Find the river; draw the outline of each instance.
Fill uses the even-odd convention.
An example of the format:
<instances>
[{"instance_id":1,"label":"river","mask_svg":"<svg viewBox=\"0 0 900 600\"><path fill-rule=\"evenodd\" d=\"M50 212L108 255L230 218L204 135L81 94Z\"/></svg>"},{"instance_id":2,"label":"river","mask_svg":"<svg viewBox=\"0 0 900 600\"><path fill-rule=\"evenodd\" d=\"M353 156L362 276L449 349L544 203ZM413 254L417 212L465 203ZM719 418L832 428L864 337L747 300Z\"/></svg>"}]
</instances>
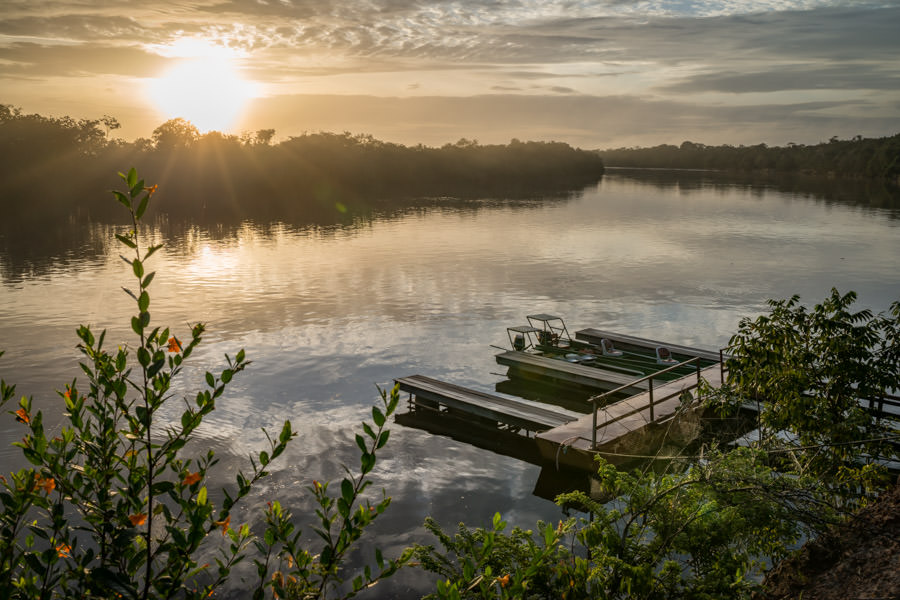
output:
<instances>
[{"instance_id":1,"label":"river","mask_svg":"<svg viewBox=\"0 0 900 600\"><path fill-rule=\"evenodd\" d=\"M357 465L354 437L381 389L390 388L393 378L418 373L491 392L503 378L491 345L507 345L506 326L524 324L526 314L541 312L564 316L570 330L593 327L714 349L726 344L741 318L765 312L766 300L798 294L806 305L822 301L832 287L859 293L858 307L883 311L900 298L900 209L894 199L852 186L839 194L723 178L709 174L610 170L596 186L564 195L528 199L428 200L415 205L327 224L245 223L226 226L174 224L157 217L147 234L165 247L149 261L157 275L151 287L153 324L170 325L181 338L187 337L187 324L203 320L209 329L178 390L196 390L205 370L221 370L224 356L244 348L253 364L237 377L199 432L202 447L217 451L217 482L232 481L237 468L246 468L249 453L264 447L263 427L275 430L288 418L299 435L248 503L243 519L258 524L264 501L275 499L292 508L312 541L312 504L305 489L314 480L339 479L342 463ZM49 429L61 426L59 390L78 373L75 328L81 323L108 330L109 345L129 343L128 319L134 307L120 287L132 283L109 224L49 226L45 235L0 238L0 350L0 375L44 410ZM372 490L385 489L394 502L363 543L365 560L374 539L390 556L413 542L436 543L421 526L428 514L450 530L459 522L486 527L496 511L512 524L531 528L538 519L557 521L564 513L537 491L540 467L428 432L393 424L390 442L379 458ZM430 577L409 570L381 587L382 594L419 595L431 589ZM0 423L0 462L7 471L22 462L11 442L22 436L21 426L10 416Z\"/></svg>"}]
</instances>

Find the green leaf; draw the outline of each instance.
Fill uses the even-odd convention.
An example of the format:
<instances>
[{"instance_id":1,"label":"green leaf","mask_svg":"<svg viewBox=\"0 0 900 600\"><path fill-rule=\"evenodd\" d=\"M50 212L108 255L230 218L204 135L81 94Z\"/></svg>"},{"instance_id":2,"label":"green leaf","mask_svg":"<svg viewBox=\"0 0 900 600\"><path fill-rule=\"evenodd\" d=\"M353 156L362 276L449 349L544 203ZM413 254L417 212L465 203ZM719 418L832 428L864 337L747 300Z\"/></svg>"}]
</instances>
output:
<instances>
[{"instance_id":1,"label":"green leaf","mask_svg":"<svg viewBox=\"0 0 900 600\"><path fill-rule=\"evenodd\" d=\"M154 377L162 368L165 364L165 360L163 358L162 360L158 360L153 363L149 368L146 375L150 378Z\"/></svg>"},{"instance_id":2,"label":"green leaf","mask_svg":"<svg viewBox=\"0 0 900 600\"><path fill-rule=\"evenodd\" d=\"M30 448L23 448L23 453L28 461L37 466L42 466L42 458L40 454L34 450Z\"/></svg>"},{"instance_id":3,"label":"green leaf","mask_svg":"<svg viewBox=\"0 0 900 600\"><path fill-rule=\"evenodd\" d=\"M133 166L128 172L125 181L129 188L133 188L136 185L138 178L136 170Z\"/></svg>"},{"instance_id":4,"label":"green leaf","mask_svg":"<svg viewBox=\"0 0 900 600\"><path fill-rule=\"evenodd\" d=\"M361 470L363 474L367 474L373 469L376 463L376 458L374 454L364 453L361 457Z\"/></svg>"},{"instance_id":5,"label":"green leaf","mask_svg":"<svg viewBox=\"0 0 900 600\"><path fill-rule=\"evenodd\" d=\"M130 196L133 198L137 197L144 189L144 180L140 180L130 187L129 192Z\"/></svg>"},{"instance_id":6,"label":"green leaf","mask_svg":"<svg viewBox=\"0 0 900 600\"><path fill-rule=\"evenodd\" d=\"M352 483L349 479L343 479L341 483L341 490L343 499L347 502L348 505L352 503L353 498L354 494L354 487Z\"/></svg>"},{"instance_id":7,"label":"green leaf","mask_svg":"<svg viewBox=\"0 0 900 600\"><path fill-rule=\"evenodd\" d=\"M127 195L126 195L121 192L117 191L112 192L117 200L127 208L131 211L132 207L131 202Z\"/></svg>"},{"instance_id":8,"label":"green leaf","mask_svg":"<svg viewBox=\"0 0 900 600\"><path fill-rule=\"evenodd\" d=\"M381 449L387 442L389 438L390 434L390 430L384 430L379 437L376 445L376 449Z\"/></svg>"},{"instance_id":9,"label":"green leaf","mask_svg":"<svg viewBox=\"0 0 900 600\"><path fill-rule=\"evenodd\" d=\"M141 283L141 287L144 288L150 287L149 286L153 279L155 275L155 272L148 273ZM145 258L146 260L146 255Z\"/></svg>"},{"instance_id":10,"label":"green leaf","mask_svg":"<svg viewBox=\"0 0 900 600\"><path fill-rule=\"evenodd\" d=\"M198 505L205 505L207 501L207 489L204 485L199 491L197 497L197 501L196 499Z\"/></svg>"},{"instance_id":11,"label":"green leaf","mask_svg":"<svg viewBox=\"0 0 900 600\"><path fill-rule=\"evenodd\" d=\"M131 320L132 329L136 334L141 335L143 331L143 326L141 320L137 317L132 317Z\"/></svg>"},{"instance_id":12,"label":"green leaf","mask_svg":"<svg viewBox=\"0 0 900 600\"><path fill-rule=\"evenodd\" d=\"M138 347L137 354L138 360L142 367L146 367L150 364L151 360L151 356L148 350L144 347Z\"/></svg>"},{"instance_id":13,"label":"green leaf","mask_svg":"<svg viewBox=\"0 0 900 600\"><path fill-rule=\"evenodd\" d=\"M381 427L385 424L385 417L383 413L377 406L372 406L372 413L373 419L377 427Z\"/></svg>"},{"instance_id":14,"label":"green leaf","mask_svg":"<svg viewBox=\"0 0 900 600\"><path fill-rule=\"evenodd\" d=\"M174 483L170 481L157 481L159 482L154 482L151 488L151 495L160 495L168 492L174 489Z\"/></svg>"},{"instance_id":15,"label":"green leaf","mask_svg":"<svg viewBox=\"0 0 900 600\"><path fill-rule=\"evenodd\" d=\"M290 439L292 435L292 428L290 420L286 420L283 425L282 430L279 437L279 441L283 444L286 444Z\"/></svg>"},{"instance_id":16,"label":"green leaf","mask_svg":"<svg viewBox=\"0 0 900 600\"><path fill-rule=\"evenodd\" d=\"M205 377L206 382L209 387L215 387L215 379L211 372L206 372Z\"/></svg>"},{"instance_id":17,"label":"green leaf","mask_svg":"<svg viewBox=\"0 0 900 600\"><path fill-rule=\"evenodd\" d=\"M115 234L115 236L120 242L129 247L133 249L137 247L136 243L128 237L119 234Z\"/></svg>"},{"instance_id":18,"label":"green leaf","mask_svg":"<svg viewBox=\"0 0 900 600\"><path fill-rule=\"evenodd\" d=\"M369 452L364 438L360 435L356 433L355 438L357 445L364 454Z\"/></svg>"},{"instance_id":19,"label":"green leaf","mask_svg":"<svg viewBox=\"0 0 900 600\"><path fill-rule=\"evenodd\" d=\"M138 278L142 278L144 274L144 271L142 263L139 259L135 258L135 259L131 261L132 266L134 274Z\"/></svg>"},{"instance_id":20,"label":"green leaf","mask_svg":"<svg viewBox=\"0 0 900 600\"><path fill-rule=\"evenodd\" d=\"M138 208L135 215L137 219L141 219L141 218L146 210L150 197L149 193L144 196L139 204Z\"/></svg>"}]
</instances>

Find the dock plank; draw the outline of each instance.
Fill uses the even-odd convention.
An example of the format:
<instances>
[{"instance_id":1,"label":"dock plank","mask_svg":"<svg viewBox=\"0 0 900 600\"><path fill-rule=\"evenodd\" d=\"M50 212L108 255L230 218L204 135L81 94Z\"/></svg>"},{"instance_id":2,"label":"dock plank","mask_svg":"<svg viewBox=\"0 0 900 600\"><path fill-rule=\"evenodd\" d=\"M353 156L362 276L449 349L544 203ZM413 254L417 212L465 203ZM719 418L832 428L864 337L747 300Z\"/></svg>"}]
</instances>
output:
<instances>
[{"instance_id":1,"label":"dock plank","mask_svg":"<svg viewBox=\"0 0 900 600\"><path fill-rule=\"evenodd\" d=\"M696 375L689 375L654 387L654 398L672 397L663 401L655 401L653 409L653 419L650 418L649 391L616 402L600 409L597 420L597 448L591 448L593 415L589 414L576 420L544 432L538 433L535 437L543 456L550 461L559 460L561 451L571 449L581 455L580 465L590 464L592 454L601 453L604 447L610 447L627 436L642 429L652 422L664 421L675 415L682 407L680 394L696 384ZM721 386L721 367L717 364L701 370L701 377L714 387Z\"/></svg>"},{"instance_id":2,"label":"dock plank","mask_svg":"<svg viewBox=\"0 0 900 600\"><path fill-rule=\"evenodd\" d=\"M422 398L479 416L532 431L541 431L557 427L575 419L581 415L563 409L541 407L524 400L507 398L467 388L421 375L413 375L395 379L401 390Z\"/></svg>"}]
</instances>

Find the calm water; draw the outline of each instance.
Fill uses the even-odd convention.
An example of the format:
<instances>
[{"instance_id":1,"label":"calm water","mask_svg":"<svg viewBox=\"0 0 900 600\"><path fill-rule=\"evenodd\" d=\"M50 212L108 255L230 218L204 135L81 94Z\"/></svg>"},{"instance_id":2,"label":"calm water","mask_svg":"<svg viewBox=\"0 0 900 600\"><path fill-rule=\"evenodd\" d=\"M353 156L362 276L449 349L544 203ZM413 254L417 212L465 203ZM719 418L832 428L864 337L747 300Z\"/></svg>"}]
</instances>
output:
<instances>
[{"instance_id":1,"label":"calm water","mask_svg":"<svg viewBox=\"0 0 900 600\"><path fill-rule=\"evenodd\" d=\"M428 202L424 206L329 227L247 223L231 229L158 224L151 234L166 245L151 261L158 274L151 288L153 320L187 337L187 323L204 321L209 331L183 386L189 391L207 369L222 369L222 356L244 347L254 364L236 380L200 433L203 444L217 450L221 481L230 481L252 450L263 448L262 427L277 429L283 419L291 419L299 436L251 501L253 510L276 497L302 515L311 509L304 488L314 480L339 478L342 463L357 464L353 435L381 387L389 388L394 377L420 373L490 392L503 378L490 344L507 345L505 327L523 323L526 313L545 312L563 315L572 331L591 326L709 348L724 346L742 316L754 316L765 310L765 300L798 294L809 304L822 300L832 287L859 292L859 306L882 311L900 297L900 210L890 202L874 202L861 190L830 199L815 193L666 173L643 175L614 170L596 186L568 196L518 201ZM109 226L95 225L88 229L37 237L0 257L0 374L43 407L51 427L59 426L57 390L78 373L75 328L80 323L108 329L111 345L129 341L126 325L133 306L119 287L132 283ZM375 489L385 488L395 501L376 529L379 545L394 554L413 542L433 543L420 525L428 514L450 528L462 520L471 526L486 526L495 510L514 525L531 526L539 519L558 520L562 511L535 492L540 467L397 424L377 468ZM431 588L427 577L410 571L379 587L382 594L418 594ZM21 437L20 427L8 417L0 424L0 461L5 472L21 461L8 443Z\"/></svg>"}]
</instances>

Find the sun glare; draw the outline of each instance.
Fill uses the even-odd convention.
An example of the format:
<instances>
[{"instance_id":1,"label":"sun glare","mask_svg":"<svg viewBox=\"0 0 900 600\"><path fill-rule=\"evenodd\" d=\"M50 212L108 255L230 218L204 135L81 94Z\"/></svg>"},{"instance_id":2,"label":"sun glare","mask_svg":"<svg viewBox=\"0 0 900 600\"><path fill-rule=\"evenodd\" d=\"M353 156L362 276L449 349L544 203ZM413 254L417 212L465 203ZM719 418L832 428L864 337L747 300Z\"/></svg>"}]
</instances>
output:
<instances>
[{"instance_id":1,"label":"sun glare","mask_svg":"<svg viewBox=\"0 0 900 600\"><path fill-rule=\"evenodd\" d=\"M183 118L191 122L202 132L214 130L225 132L233 125L250 99L255 96L255 85L241 78L233 57L227 49L210 46L200 49L192 45L193 56L183 57L179 63L160 77L150 81L149 91L151 99L166 118Z\"/></svg>"}]
</instances>

